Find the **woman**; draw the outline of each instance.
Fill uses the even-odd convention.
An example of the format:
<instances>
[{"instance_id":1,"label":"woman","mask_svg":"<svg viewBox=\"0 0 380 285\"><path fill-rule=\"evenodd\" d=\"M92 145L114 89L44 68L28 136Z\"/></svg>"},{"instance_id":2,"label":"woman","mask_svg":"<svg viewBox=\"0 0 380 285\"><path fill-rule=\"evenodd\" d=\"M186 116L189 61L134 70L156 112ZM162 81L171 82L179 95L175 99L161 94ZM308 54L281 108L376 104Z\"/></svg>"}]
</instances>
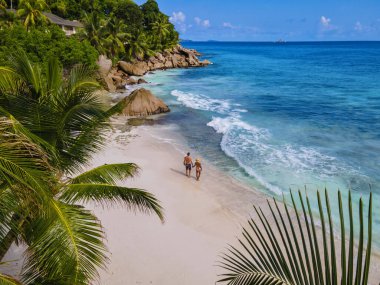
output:
<instances>
[{"instance_id":1,"label":"woman","mask_svg":"<svg viewBox=\"0 0 380 285\"><path fill-rule=\"evenodd\" d=\"M194 167L196 168L196 180L198 180L199 182L200 175L201 177L202 167L200 159L197 158L193 166Z\"/></svg>"}]
</instances>

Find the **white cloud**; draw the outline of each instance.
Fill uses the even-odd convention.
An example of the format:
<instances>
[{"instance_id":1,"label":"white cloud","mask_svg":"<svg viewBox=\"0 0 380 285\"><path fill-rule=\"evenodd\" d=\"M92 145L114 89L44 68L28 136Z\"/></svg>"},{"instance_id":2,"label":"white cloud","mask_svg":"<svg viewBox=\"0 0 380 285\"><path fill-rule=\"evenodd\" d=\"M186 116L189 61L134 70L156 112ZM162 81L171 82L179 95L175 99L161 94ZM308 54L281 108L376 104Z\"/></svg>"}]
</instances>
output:
<instances>
[{"instance_id":1,"label":"white cloud","mask_svg":"<svg viewBox=\"0 0 380 285\"><path fill-rule=\"evenodd\" d=\"M168 19L174 24L181 23L185 22L186 18L186 16L183 12L179 11L180 12L173 12L171 17Z\"/></svg>"},{"instance_id":2,"label":"white cloud","mask_svg":"<svg viewBox=\"0 0 380 285\"><path fill-rule=\"evenodd\" d=\"M210 21L211 20L206 19L202 20L201 18L197 17L195 17L194 20L197 25L200 26L207 28L209 28L211 26Z\"/></svg>"},{"instance_id":3,"label":"white cloud","mask_svg":"<svg viewBox=\"0 0 380 285\"><path fill-rule=\"evenodd\" d=\"M363 25L358 21L355 23L354 30L359 32L362 31L363 31Z\"/></svg>"},{"instance_id":4,"label":"white cloud","mask_svg":"<svg viewBox=\"0 0 380 285\"><path fill-rule=\"evenodd\" d=\"M179 11L180 12L173 12L171 17L169 19L171 23L173 23L180 32L185 33L187 29L187 26L185 22L186 20L186 16L183 12Z\"/></svg>"},{"instance_id":5,"label":"white cloud","mask_svg":"<svg viewBox=\"0 0 380 285\"><path fill-rule=\"evenodd\" d=\"M223 25L223 27L233 29L234 27L231 23L227 22L224 22Z\"/></svg>"},{"instance_id":6,"label":"white cloud","mask_svg":"<svg viewBox=\"0 0 380 285\"><path fill-rule=\"evenodd\" d=\"M324 16L321 16L320 21L320 23L323 25L321 26L328 28L326 27L330 27L331 19Z\"/></svg>"}]
</instances>

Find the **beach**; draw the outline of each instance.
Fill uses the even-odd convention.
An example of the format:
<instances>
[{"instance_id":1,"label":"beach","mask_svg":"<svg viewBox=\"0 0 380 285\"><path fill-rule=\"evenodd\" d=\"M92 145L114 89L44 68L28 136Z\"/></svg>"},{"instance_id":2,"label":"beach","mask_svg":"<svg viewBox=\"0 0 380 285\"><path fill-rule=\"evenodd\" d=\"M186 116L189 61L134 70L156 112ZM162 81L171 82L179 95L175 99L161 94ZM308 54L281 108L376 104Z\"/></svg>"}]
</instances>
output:
<instances>
[{"instance_id":1,"label":"beach","mask_svg":"<svg viewBox=\"0 0 380 285\"><path fill-rule=\"evenodd\" d=\"M236 244L236 237L240 235L241 226L245 224L246 220L253 211L252 204L266 208L266 200L269 196L242 184L231 177L225 175L206 161L202 161L204 170L200 181L194 180L195 172L190 179L184 176L183 157L187 151L191 151L175 132L175 126L167 125L134 127L130 132L123 132L116 129L109 137L107 147L94 158L93 166L106 163L129 162L137 163L141 168L141 175L126 183L126 185L145 189L157 196L165 210L165 223L161 223L157 217L138 213L131 213L128 209L117 207L103 208L92 205L95 213L101 221L106 233L108 248L110 252L110 260L107 270L101 272L100 284L110 285L125 284L200 284L214 284L218 278L217 274L221 272L216 265L220 260L219 255L224 252L228 244ZM378 258L374 256L371 284L375 284L380 278L378 267ZM192 153L193 157L197 157L197 153Z\"/></svg>"},{"instance_id":2,"label":"beach","mask_svg":"<svg viewBox=\"0 0 380 285\"><path fill-rule=\"evenodd\" d=\"M235 237L239 232L240 224L244 222L253 202L257 205L265 202L264 195L251 191L233 179L225 176L205 162L203 164L204 170L200 181L196 181L194 170L190 179L185 176L182 161L187 148L181 152L168 141L156 139L155 133L162 132L165 127L143 126L134 129L128 134L116 133L109 143L106 149L95 158L94 165L100 165L105 163L128 162L137 163L142 169L139 177L127 182L128 186L143 188L156 195L161 202L165 212L165 223L161 224L157 217L131 213L127 209L117 208L105 209L94 207L95 214L99 217L106 231L108 246L111 254L108 270L101 273L100 284L215 284L219 270L216 266L219 255L229 242L235 242ZM247 200L246 207L241 208L241 198ZM127 140L122 136L127 135Z\"/></svg>"}]
</instances>

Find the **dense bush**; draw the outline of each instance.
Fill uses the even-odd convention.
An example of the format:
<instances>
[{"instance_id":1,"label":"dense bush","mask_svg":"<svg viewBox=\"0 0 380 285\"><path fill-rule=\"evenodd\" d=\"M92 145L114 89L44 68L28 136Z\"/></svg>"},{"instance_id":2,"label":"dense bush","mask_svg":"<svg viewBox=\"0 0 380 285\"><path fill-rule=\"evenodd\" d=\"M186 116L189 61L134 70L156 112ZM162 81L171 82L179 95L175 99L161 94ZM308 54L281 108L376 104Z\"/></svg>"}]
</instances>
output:
<instances>
[{"instance_id":1,"label":"dense bush","mask_svg":"<svg viewBox=\"0 0 380 285\"><path fill-rule=\"evenodd\" d=\"M6 29L0 29L0 61L3 62L9 57L9 54L16 50L23 49L34 62L45 62L52 56L58 57L59 60L63 66L68 67L78 63L82 63L87 65L94 66L98 55L97 50L86 40L80 41L74 37L66 37L63 31L58 26L50 25L47 27L39 27L33 28L28 31L21 25L14 25Z\"/></svg>"}]
</instances>

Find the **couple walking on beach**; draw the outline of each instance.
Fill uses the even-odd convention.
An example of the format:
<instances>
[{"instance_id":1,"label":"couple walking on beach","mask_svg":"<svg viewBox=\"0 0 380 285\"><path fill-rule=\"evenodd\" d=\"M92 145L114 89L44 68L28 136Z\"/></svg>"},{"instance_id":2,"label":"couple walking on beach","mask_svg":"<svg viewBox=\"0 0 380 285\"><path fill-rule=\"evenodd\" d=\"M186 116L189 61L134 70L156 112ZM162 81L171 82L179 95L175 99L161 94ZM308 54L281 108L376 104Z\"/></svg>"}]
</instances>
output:
<instances>
[{"instance_id":1,"label":"couple walking on beach","mask_svg":"<svg viewBox=\"0 0 380 285\"><path fill-rule=\"evenodd\" d=\"M184 163L186 171L186 175L187 177L191 177L191 173L192 167L195 167L196 171L196 180L199 180L202 171L202 167L200 159L196 158L194 165L192 159L189 152L188 152L184 159L183 163Z\"/></svg>"}]
</instances>

